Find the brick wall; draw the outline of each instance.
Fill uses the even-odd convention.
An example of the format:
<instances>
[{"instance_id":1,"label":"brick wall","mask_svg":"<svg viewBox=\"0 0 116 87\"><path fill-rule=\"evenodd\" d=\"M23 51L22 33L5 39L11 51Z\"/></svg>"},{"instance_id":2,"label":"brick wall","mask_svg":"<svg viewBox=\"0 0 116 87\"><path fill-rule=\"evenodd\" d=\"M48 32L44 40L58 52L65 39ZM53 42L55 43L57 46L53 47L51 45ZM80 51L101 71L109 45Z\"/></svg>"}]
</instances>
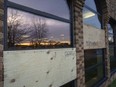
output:
<instances>
[{"instance_id":1,"label":"brick wall","mask_svg":"<svg viewBox=\"0 0 116 87\"><path fill-rule=\"evenodd\" d=\"M110 16L114 19L116 20L116 0L109 0L109 4Z\"/></svg>"},{"instance_id":2,"label":"brick wall","mask_svg":"<svg viewBox=\"0 0 116 87\"><path fill-rule=\"evenodd\" d=\"M84 0L75 0L77 1L73 0L75 1L73 7L74 5L74 33L76 42L77 54L77 83L78 87L85 87L85 78L84 63L84 51L83 47L84 49L83 40L83 26L82 11L84 3ZM114 74L111 78L110 73L110 66L109 51L108 33L108 27L107 25L109 21L110 16L111 17L115 19L116 19L116 0L100 0L100 2L102 6L101 5L102 9L102 15L104 19L102 20L104 21L103 24L104 22L103 26L104 24L103 28L105 31L105 46L106 44L105 53L105 68L106 76L108 79L100 86L103 87L107 87L115 78L116 80L116 75Z\"/></svg>"},{"instance_id":3,"label":"brick wall","mask_svg":"<svg viewBox=\"0 0 116 87\"><path fill-rule=\"evenodd\" d=\"M107 80L100 86L103 87L107 87L109 85L110 81L110 65L109 52L109 48L108 35L108 26L107 25L109 21L109 1L107 0L102 0L101 5L102 3L102 15L104 19L103 18L104 25L103 23L103 28L105 31L105 42L106 46L105 53L105 75L107 78Z\"/></svg>"},{"instance_id":4,"label":"brick wall","mask_svg":"<svg viewBox=\"0 0 116 87\"><path fill-rule=\"evenodd\" d=\"M74 17L74 31L75 39L76 43L75 41L77 52L77 87L85 87L85 77L84 62L84 47L83 32L83 24L82 11L84 3L84 0L74 0L73 6L74 8L73 7Z\"/></svg>"},{"instance_id":5,"label":"brick wall","mask_svg":"<svg viewBox=\"0 0 116 87\"><path fill-rule=\"evenodd\" d=\"M110 17L112 17L115 21L116 19L116 0L101 0L102 6L102 13L104 14L102 14L104 18L104 27L103 27L105 30L105 36L106 42L105 57L105 66L106 64L105 69L107 80L100 86L103 87L108 87L109 84L115 79L116 79L116 74L115 74L111 76L110 69L110 64L109 53L109 49L108 34L108 26L107 25L109 22Z\"/></svg>"},{"instance_id":6,"label":"brick wall","mask_svg":"<svg viewBox=\"0 0 116 87\"><path fill-rule=\"evenodd\" d=\"M4 12L3 9L3 0L0 0L0 87L3 87L3 49L2 40L3 36L2 32L3 26L3 16Z\"/></svg>"}]
</instances>

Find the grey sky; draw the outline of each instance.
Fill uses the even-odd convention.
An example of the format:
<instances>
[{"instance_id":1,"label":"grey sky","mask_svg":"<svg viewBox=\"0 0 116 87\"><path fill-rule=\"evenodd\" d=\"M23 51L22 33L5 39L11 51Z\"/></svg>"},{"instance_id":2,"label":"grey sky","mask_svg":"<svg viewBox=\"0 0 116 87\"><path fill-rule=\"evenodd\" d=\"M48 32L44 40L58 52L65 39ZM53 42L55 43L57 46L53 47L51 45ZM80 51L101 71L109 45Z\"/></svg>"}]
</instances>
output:
<instances>
[{"instance_id":1,"label":"grey sky","mask_svg":"<svg viewBox=\"0 0 116 87\"><path fill-rule=\"evenodd\" d=\"M70 18L69 15L69 10L67 5L66 0L8 0L22 5L29 7L39 10L53 14L64 18L69 19Z\"/></svg>"},{"instance_id":2,"label":"grey sky","mask_svg":"<svg viewBox=\"0 0 116 87\"><path fill-rule=\"evenodd\" d=\"M70 18L69 12L69 8L67 4L66 0L8 0L15 3L16 3L32 8L45 12L56 15L57 16L62 17L68 19ZM44 18L47 22L48 30L49 28L49 33L48 38L51 38L49 37L54 36L54 40L56 37L57 39L62 37L59 35L64 34L64 38L67 40L71 39L70 38L70 24L61 22L59 21L54 20L46 18ZM23 17L23 21L26 23L27 23L31 22L31 18L32 19L34 15L29 13L19 11L20 15L21 13ZM39 18L39 16L35 16L38 18ZM9 14L10 16L10 13Z\"/></svg>"},{"instance_id":3,"label":"grey sky","mask_svg":"<svg viewBox=\"0 0 116 87\"><path fill-rule=\"evenodd\" d=\"M32 25L32 22L34 18L36 19L41 18L44 22L45 20L48 30L48 37L46 37L50 39L52 37L50 36L55 37L52 39L57 40L61 40L62 39L61 35L65 35L63 36L64 40L68 40L69 42L70 38L70 25L71 24L62 22L55 20L51 19L42 17L36 15L21 11L18 10L10 9L9 7L8 12L8 16L12 15L11 14L11 12L12 10L15 11L13 12L18 11L18 14L22 16L20 17L23 19L21 19L23 23L21 24Z\"/></svg>"},{"instance_id":4,"label":"grey sky","mask_svg":"<svg viewBox=\"0 0 116 87\"><path fill-rule=\"evenodd\" d=\"M85 4L94 10L97 11L96 8L96 4L95 6L94 0L85 0Z\"/></svg>"}]
</instances>

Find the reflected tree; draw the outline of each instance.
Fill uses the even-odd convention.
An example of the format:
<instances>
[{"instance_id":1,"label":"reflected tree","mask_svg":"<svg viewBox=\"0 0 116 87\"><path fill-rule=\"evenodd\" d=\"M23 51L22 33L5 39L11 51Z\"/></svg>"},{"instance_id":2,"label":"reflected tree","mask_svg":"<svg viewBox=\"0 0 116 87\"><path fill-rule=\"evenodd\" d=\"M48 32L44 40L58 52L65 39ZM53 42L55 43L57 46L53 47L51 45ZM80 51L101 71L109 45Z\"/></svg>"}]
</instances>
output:
<instances>
[{"instance_id":1,"label":"reflected tree","mask_svg":"<svg viewBox=\"0 0 116 87\"><path fill-rule=\"evenodd\" d=\"M29 31L28 32L27 25L24 25L22 21L22 18L21 13L20 13L16 10L9 10L8 14L8 18L7 23L8 21L7 25L8 23L8 31L7 29L8 35L8 47L13 47L17 44L19 44L26 39L28 38L26 36Z\"/></svg>"},{"instance_id":2,"label":"reflected tree","mask_svg":"<svg viewBox=\"0 0 116 87\"><path fill-rule=\"evenodd\" d=\"M32 45L36 47L40 46L40 44L44 39L45 38L47 37L48 33L48 28L45 20L42 18L33 17L32 22L32 28L31 39L32 37L31 41Z\"/></svg>"}]
</instances>

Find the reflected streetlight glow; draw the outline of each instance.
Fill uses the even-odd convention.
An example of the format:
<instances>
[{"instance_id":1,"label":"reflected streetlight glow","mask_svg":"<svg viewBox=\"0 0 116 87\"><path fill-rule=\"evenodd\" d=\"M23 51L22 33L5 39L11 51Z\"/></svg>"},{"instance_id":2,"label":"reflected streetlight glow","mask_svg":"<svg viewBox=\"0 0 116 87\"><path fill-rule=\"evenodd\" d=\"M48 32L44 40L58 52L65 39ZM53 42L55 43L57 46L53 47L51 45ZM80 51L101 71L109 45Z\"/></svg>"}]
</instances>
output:
<instances>
[{"instance_id":1,"label":"reflected streetlight glow","mask_svg":"<svg viewBox=\"0 0 116 87\"><path fill-rule=\"evenodd\" d=\"M84 13L83 16L84 19L89 18L95 16L95 13L89 11L89 12Z\"/></svg>"}]
</instances>

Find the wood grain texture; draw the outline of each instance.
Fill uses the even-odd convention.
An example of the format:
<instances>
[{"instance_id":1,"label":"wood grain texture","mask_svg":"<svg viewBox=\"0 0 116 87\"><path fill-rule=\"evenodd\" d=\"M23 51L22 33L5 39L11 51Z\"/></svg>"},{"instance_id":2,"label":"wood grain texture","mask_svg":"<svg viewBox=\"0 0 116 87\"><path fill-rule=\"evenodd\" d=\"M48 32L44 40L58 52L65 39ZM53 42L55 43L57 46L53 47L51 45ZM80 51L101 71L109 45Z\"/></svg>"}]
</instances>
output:
<instances>
[{"instance_id":1,"label":"wood grain texture","mask_svg":"<svg viewBox=\"0 0 116 87\"><path fill-rule=\"evenodd\" d=\"M71 48L67 49L59 49L43 50L39 50L21 51L5 51L4 54L4 75L6 76L4 79L4 87L40 87L50 87L51 84L52 86L53 87L59 87L63 85L68 82L72 81L72 80L76 79L76 50Z\"/></svg>"}]
</instances>

